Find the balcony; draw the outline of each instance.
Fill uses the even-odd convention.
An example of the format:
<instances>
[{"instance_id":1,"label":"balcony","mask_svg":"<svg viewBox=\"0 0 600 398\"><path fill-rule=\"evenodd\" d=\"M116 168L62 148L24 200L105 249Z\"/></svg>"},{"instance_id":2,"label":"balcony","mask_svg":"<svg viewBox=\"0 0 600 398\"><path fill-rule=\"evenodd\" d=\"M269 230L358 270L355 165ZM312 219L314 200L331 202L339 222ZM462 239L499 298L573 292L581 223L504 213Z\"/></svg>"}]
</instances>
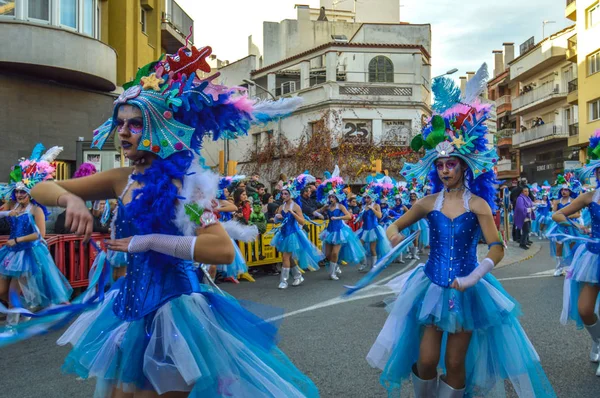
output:
<instances>
[{"instance_id":1,"label":"balcony","mask_svg":"<svg viewBox=\"0 0 600 398\"><path fill-rule=\"evenodd\" d=\"M569 19L573 21L576 21L576 0L566 0L565 18Z\"/></svg>"},{"instance_id":2,"label":"balcony","mask_svg":"<svg viewBox=\"0 0 600 398\"><path fill-rule=\"evenodd\" d=\"M499 97L496 101L496 111L498 116L499 116L508 111L512 111L512 106L511 99L510 95L506 95Z\"/></svg>"},{"instance_id":3,"label":"balcony","mask_svg":"<svg viewBox=\"0 0 600 398\"><path fill-rule=\"evenodd\" d=\"M577 35L575 35L570 38L569 38L567 42L566 59L571 62L577 63Z\"/></svg>"},{"instance_id":4,"label":"balcony","mask_svg":"<svg viewBox=\"0 0 600 398\"><path fill-rule=\"evenodd\" d=\"M578 123L574 123L569 125L569 129L568 146L570 147L579 145L579 128Z\"/></svg>"},{"instance_id":5,"label":"balcony","mask_svg":"<svg viewBox=\"0 0 600 398\"><path fill-rule=\"evenodd\" d=\"M186 45L186 37L191 34L194 22L190 16L184 12L182 8L174 0L166 0L166 4L165 11L162 16L161 31L161 40L163 48L170 54L176 53L178 49Z\"/></svg>"},{"instance_id":6,"label":"balcony","mask_svg":"<svg viewBox=\"0 0 600 398\"><path fill-rule=\"evenodd\" d=\"M554 123L548 123L541 126L534 127L523 132L517 133L513 136L513 146L519 148L530 146L538 143L566 139L568 138L568 131L563 131L563 127Z\"/></svg>"},{"instance_id":7,"label":"balcony","mask_svg":"<svg viewBox=\"0 0 600 398\"><path fill-rule=\"evenodd\" d=\"M513 99L512 104L512 110L513 114L522 114L526 112L531 112L561 101L567 96L567 93L562 90L559 84L555 84L553 81L545 84L540 87L524 93Z\"/></svg>"},{"instance_id":8,"label":"balcony","mask_svg":"<svg viewBox=\"0 0 600 398\"><path fill-rule=\"evenodd\" d=\"M496 169L497 179L504 179L517 178L519 175L519 171L517 170L516 163L511 161L510 159L502 159L497 162Z\"/></svg>"},{"instance_id":9,"label":"balcony","mask_svg":"<svg viewBox=\"0 0 600 398\"><path fill-rule=\"evenodd\" d=\"M578 104L578 78L574 79L568 83L568 88L567 101L569 104L576 105Z\"/></svg>"},{"instance_id":10,"label":"balcony","mask_svg":"<svg viewBox=\"0 0 600 398\"><path fill-rule=\"evenodd\" d=\"M89 36L67 29L55 26L36 24L18 20L0 20L0 36L11 40L0 40L0 69L33 76L102 91L113 91L116 87L116 51L109 46Z\"/></svg>"},{"instance_id":11,"label":"balcony","mask_svg":"<svg viewBox=\"0 0 600 398\"><path fill-rule=\"evenodd\" d=\"M512 128L511 128L501 130L496 134L497 138L497 142L496 144L498 148L502 148L512 146L512 138L515 133L516 133L516 129Z\"/></svg>"}]
</instances>

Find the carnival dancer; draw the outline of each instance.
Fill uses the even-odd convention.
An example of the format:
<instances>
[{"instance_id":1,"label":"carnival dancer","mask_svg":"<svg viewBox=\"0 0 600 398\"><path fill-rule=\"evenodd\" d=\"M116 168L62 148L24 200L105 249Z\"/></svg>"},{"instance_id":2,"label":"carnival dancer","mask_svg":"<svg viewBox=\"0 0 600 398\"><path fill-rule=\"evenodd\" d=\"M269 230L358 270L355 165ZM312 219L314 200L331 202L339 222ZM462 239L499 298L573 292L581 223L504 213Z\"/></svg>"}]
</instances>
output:
<instances>
[{"instance_id":1,"label":"carnival dancer","mask_svg":"<svg viewBox=\"0 0 600 398\"><path fill-rule=\"evenodd\" d=\"M570 173L557 176L557 185L559 189L557 199L553 201L552 206L553 214L569 205L579 195L581 188L581 184L578 179ZM570 242L566 244L556 239L550 239L550 254L556 260L554 276L557 277L565 274L567 269L571 263L574 252L574 243ZM569 215L569 219L573 222L569 225L561 225L555 224L548 230L550 234L554 235L557 231L569 235L577 235L578 227L582 225L581 216L581 212L576 212Z\"/></svg>"},{"instance_id":2,"label":"carnival dancer","mask_svg":"<svg viewBox=\"0 0 600 398\"><path fill-rule=\"evenodd\" d=\"M417 223L409 226L410 233L417 231L417 237L414 241L414 243L409 252L408 257L410 259L420 259L419 252L422 252L422 248L429 245L429 226L426 219L420 219ZM416 204L420 196L421 189L420 191L416 182L412 181L409 185L409 200L406 204L406 207L410 210L414 204Z\"/></svg>"},{"instance_id":3,"label":"carnival dancer","mask_svg":"<svg viewBox=\"0 0 600 398\"><path fill-rule=\"evenodd\" d=\"M504 380L511 380L518 397L556 397L544 373L537 354L518 321L519 307L489 272L503 258L503 250L492 214L496 183L493 167L497 160L495 149L488 149L486 120L490 106L477 103L478 93L485 88L486 71L481 69L468 84L465 96L459 100L460 90L456 96L457 105L442 108L437 99L453 97L435 94L438 113L430 119L422 134L416 137L411 146L416 150L425 147L425 155L418 164L404 164L401 174L410 180L424 181L428 173L433 185L433 194L416 202L409 211L388 229L387 234L395 246L404 239L397 233L426 216L431 226L431 251L427 263L391 282L398 290L399 295L391 307L389 317L367 357L370 364L383 370L381 382L393 396L399 396L402 382L412 377L416 397L436 397L489 396L493 392L504 394ZM477 259L477 245L482 232L489 246L489 253L480 263ZM454 86L451 81L444 79L443 87ZM434 90L440 90L440 80L433 83ZM438 366L444 373L438 379Z\"/></svg>"},{"instance_id":4,"label":"carnival dancer","mask_svg":"<svg viewBox=\"0 0 600 398\"><path fill-rule=\"evenodd\" d=\"M542 185L539 194L540 200L536 201L536 220L538 231L538 236L540 240L544 238L548 226L552 224L552 216L551 211L552 205L550 201L550 193L551 187L548 185Z\"/></svg>"},{"instance_id":5,"label":"carnival dancer","mask_svg":"<svg viewBox=\"0 0 600 398\"><path fill-rule=\"evenodd\" d=\"M300 228L307 222L304 217L300 205L294 200L299 200L300 193L307 184L316 181L314 177L306 173L300 175L284 186L280 193L283 204L278 208L275 219L282 224L276 230L275 235L269 244L282 254L282 269L278 289L286 289L288 285L287 280L291 271L293 278L292 286L299 286L304 280L301 270L308 270L315 271L319 269L318 263L325 257L322 253L308 238L307 233ZM297 265L292 266L292 258Z\"/></svg>"},{"instance_id":6,"label":"carnival dancer","mask_svg":"<svg viewBox=\"0 0 600 398\"><path fill-rule=\"evenodd\" d=\"M379 220L382 216L381 208L378 203L385 188L383 184L372 177L367 177L368 184L365 189L363 196L363 209L359 218L363 223L362 228L356 232L357 237L359 238L366 250L366 258L361 264L358 270L362 272L368 271L377 261L378 258L382 257L389 251L391 247L383 229L379 224Z\"/></svg>"},{"instance_id":7,"label":"carnival dancer","mask_svg":"<svg viewBox=\"0 0 600 398\"><path fill-rule=\"evenodd\" d=\"M143 67L116 101L113 116L95 132L93 146L101 147L116 128L124 154L135 166L110 170L81 179L39 184L31 193L41 204L66 206L70 228L88 238L91 232L91 216L85 207L84 200L102 200L120 194L116 238L107 242L109 249L128 253L127 277L120 279L104 298L76 320L59 340L59 344L73 343L62 370L83 378L96 377L96 397L123 396L168 397L255 397L259 396L292 397L319 396L315 385L294 366L275 345L276 331L274 326L246 310L232 297L202 283L194 263L227 264L235 260L231 240L213 213L218 177L203 166L203 159L198 157L203 137L212 133L214 139L246 133L252 123L265 122L285 116L298 105L298 101L256 102L239 90L213 85L210 80L199 80L196 70L210 72L206 59L211 53L210 47L180 49L177 54ZM78 309L66 307L55 310L74 311Z\"/></svg>"},{"instance_id":8,"label":"carnival dancer","mask_svg":"<svg viewBox=\"0 0 600 398\"><path fill-rule=\"evenodd\" d=\"M569 228L558 233L553 237L566 242L573 241L581 243L577 248L564 282L563 301L563 308L560 320L563 325L573 320L578 328L585 327L592 339L592 345L589 359L595 363L600 363L600 322L598 318L597 305L600 289L600 189L582 194L568 205L557 211L553 216L553 220L559 224ZM575 172L582 183L594 176L600 182L600 130L597 130L590 139L590 145L588 149L588 164ZM591 231L572 223L571 215L581 212L584 208L588 208L591 216ZM600 364L596 371L596 375L600 377ZM575 226L575 233L570 233Z\"/></svg>"},{"instance_id":9,"label":"carnival dancer","mask_svg":"<svg viewBox=\"0 0 600 398\"><path fill-rule=\"evenodd\" d=\"M365 251L360 241L349 226L345 222L352 219L352 215L347 209L347 199L344 191L345 185L344 180L339 175L339 168L336 164L333 174L330 177L322 182L317 188L317 199L320 203L327 202L318 212L321 213L325 212L329 221L327 226L323 231L320 236L324 248L325 256L329 264L329 277L333 280L339 280L338 274L341 274L340 264L345 263L349 265L353 265L360 264L364 259L366 255Z\"/></svg>"},{"instance_id":10,"label":"carnival dancer","mask_svg":"<svg viewBox=\"0 0 600 398\"><path fill-rule=\"evenodd\" d=\"M22 160L12 168L8 185L0 186L0 197L8 201L0 210L0 218L7 217L11 228L9 240L0 250L0 296L3 300L12 304L9 294L9 290L16 292L30 309L40 309L55 304L67 303L73 291L67 280L57 268L45 242L47 209L31 198L31 189L42 181L52 179L55 168L51 164L62 151L62 147L53 147L44 153L45 147L37 143L30 158ZM7 314L7 333L13 333L21 317L18 313Z\"/></svg>"}]
</instances>

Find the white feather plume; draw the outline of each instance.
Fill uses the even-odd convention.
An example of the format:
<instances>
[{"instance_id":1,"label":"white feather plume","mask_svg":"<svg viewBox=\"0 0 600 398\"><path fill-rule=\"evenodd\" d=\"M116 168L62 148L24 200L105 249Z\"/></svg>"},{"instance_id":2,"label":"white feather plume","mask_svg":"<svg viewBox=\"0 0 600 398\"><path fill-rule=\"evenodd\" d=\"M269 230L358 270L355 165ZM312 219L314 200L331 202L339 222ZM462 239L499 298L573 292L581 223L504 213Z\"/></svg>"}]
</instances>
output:
<instances>
[{"instance_id":1,"label":"white feather plume","mask_svg":"<svg viewBox=\"0 0 600 398\"><path fill-rule=\"evenodd\" d=\"M487 87L487 80L489 76L486 62L485 64L484 62L477 72L466 84L465 92L463 94L461 101L466 104L472 104L480 95Z\"/></svg>"},{"instance_id":2,"label":"white feather plume","mask_svg":"<svg viewBox=\"0 0 600 398\"><path fill-rule=\"evenodd\" d=\"M254 105L253 110L253 114L260 114L265 115L271 117L279 117L290 114L302 105L303 99L298 96L288 98L281 98L276 101L268 101L270 100L261 101Z\"/></svg>"},{"instance_id":3,"label":"white feather plume","mask_svg":"<svg viewBox=\"0 0 600 398\"><path fill-rule=\"evenodd\" d=\"M251 242L255 241L259 234L258 228L254 225L244 225L236 221L231 221L223 222L222 225L225 229L230 237L235 240L240 241L247 242Z\"/></svg>"},{"instance_id":4,"label":"white feather plume","mask_svg":"<svg viewBox=\"0 0 600 398\"><path fill-rule=\"evenodd\" d=\"M336 163L334 170L332 174L332 178L339 177L340 175L340 169L338 165Z\"/></svg>"},{"instance_id":5,"label":"white feather plume","mask_svg":"<svg viewBox=\"0 0 600 398\"><path fill-rule=\"evenodd\" d=\"M63 150L65 148L58 146L54 146L47 150L44 155L40 158L41 161L45 161L49 163L53 162Z\"/></svg>"}]
</instances>

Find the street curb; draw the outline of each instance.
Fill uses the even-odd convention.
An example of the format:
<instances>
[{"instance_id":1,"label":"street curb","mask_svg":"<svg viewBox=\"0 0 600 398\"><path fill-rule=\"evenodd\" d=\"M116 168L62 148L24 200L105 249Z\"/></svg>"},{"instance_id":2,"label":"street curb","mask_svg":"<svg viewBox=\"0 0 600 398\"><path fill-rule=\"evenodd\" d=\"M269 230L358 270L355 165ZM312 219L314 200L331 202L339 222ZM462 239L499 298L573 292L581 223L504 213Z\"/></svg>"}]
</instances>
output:
<instances>
[{"instance_id":1,"label":"street curb","mask_svg":"<svg viewBox=\"0 0 600 398\"><path fill-rule=\"evenodd\" d=\"M508 263L503 263L503 261L502 261L497 265L494 268L496 269L505 267L511 265L517 264L531 259L540 252L541 248L542 248L540 244L538 243L533 243L529 249L523 252L523 256L512 261Z\"/></svg>"}]
</instances>

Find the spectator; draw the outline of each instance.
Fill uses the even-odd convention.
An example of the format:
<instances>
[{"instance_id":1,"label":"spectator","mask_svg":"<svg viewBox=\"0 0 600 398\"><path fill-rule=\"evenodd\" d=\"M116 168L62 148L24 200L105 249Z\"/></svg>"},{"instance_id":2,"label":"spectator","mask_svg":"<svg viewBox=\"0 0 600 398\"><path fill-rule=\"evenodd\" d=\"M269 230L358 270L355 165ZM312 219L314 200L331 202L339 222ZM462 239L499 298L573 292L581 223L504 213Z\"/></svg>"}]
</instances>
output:
<instances>
[{"instance_id":1,"label":"spectator","mask_svg":"<svg viewBox=\"0 0 600 398\"><path fill-rule=\"evenodd\" d=\"M520 231L520 248L524 249L528 249L531 243L529 240L529 234L531 227L531 221L535 219L534 205L533 202L529 196L529 187L523 187L521 193L517 199L514 214L514 224Z\"/></svg>"},{"instance_id":2,"label":"spectator","mask_svg":"<svg viewBox=\"0 0 600 398\"><path fill-rule=\"evenodd\" d=\"M252 211L245 188L239 187L233 192L234 203L238 210L234 215L233 218L243 224L247 224Z\"/></svg>"},{"instance_id":3,"label":"spectator","mask_svg":"<svg viewBox=\"0 0 600 398\"><path fill-rule=\"evenodd\" d=\"M267 203L267 210L266 214L267 220L270 224L274 222L275 213L276 214L279 207L282 204L279 199L279 191L275 190L273 193L273 195L270 199L272 200Z\"/></svg>"},{"instance_id":4,"label":"spectator","mask_svg":"<svg viewBox=\"0 0 600 398\"><path fill-rule=\"evenodd\" d=\"M268 214L268 204L273 202L274 200L273 196L271 194L267 193L266 193L262 196L261 200L262 206L262 212L266 214L267 212Z\"/></svg>"},{"instance_id":5,"label":"spectator","mask_svg":"<svg viewBox=\"0 0 600 398\"><path fill-rule=\"evenodd\" d=\"M253 173L250 179L246 185L246 191L248 196L251 196L257 199L260 197L254 196L258 194L259 188L261 186L265 186L259 183L259 176L257 173Z\"/></svg>"},{"instance_id":6,"label":"spectator","mask_svg":"<svg viewBox=\"0 0 600 398\"><path fill-rule=\"evenodd\" d=\"M281 191L285 182L287 182L287 177L284 173L280 173L277 184L276 185L275 190Z\"/></svg>"},{"instance_id":7,"label":"spectator","mask_svg":"<svg viewBox=\"0 0 600 398\"><path fill-rule=\"evenodd\" d=\"M304 187L301 193L300 203L303 213L310 219L318 218L322 219L324 217L317 212L317 206L315 206L315 203L311 197L312 190L310 185L305 187Z\"/></svg>"},{"instance_id":8,"label":"spectator","mask_svg":"<svg viewBox=\"0 0 600 398\"><path fill-rule=\"evenodd\" d=\"M360 207L358 204L358 202L356 196L354 196L349 199L349 206L348 210L354 215L358 215L360 212Z\"/></svg>"}]
</instances>

